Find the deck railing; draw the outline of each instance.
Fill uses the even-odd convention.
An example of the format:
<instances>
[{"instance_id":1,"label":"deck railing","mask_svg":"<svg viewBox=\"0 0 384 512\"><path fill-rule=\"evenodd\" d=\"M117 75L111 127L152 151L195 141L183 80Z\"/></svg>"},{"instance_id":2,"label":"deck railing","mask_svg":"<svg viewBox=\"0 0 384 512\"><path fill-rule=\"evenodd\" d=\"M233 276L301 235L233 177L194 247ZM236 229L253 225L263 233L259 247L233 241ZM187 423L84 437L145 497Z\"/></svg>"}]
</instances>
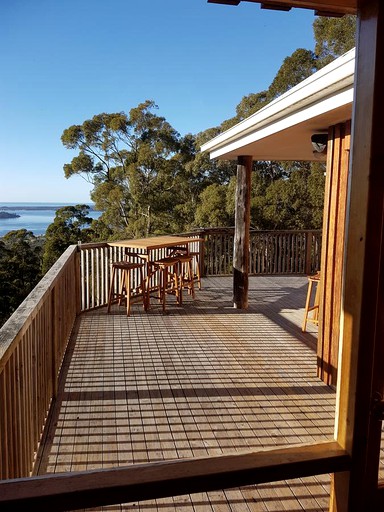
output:
<instances>
[{"instance_id":1,"label":"deck railing","mask_svg":"<svg viewBox=\"0 0 384 512\"><path fill-rule=\"evenodd\" d=\"M281 274L308 274L315 273L320 267L321 239L321 231L301 231L251 231L250 238L250 275ZM108 301L108 292L111 274L111 263L124 257L123 249L118 247L110 247L107 243L80 245L81 301L81 310L87 310L106 305ZM182 235L203 238L204 242L190 245L190 250L199 253L198 262L202 276L211 276L228 275L232 274L234 228L216 228L196 231ZM160 258L166 255L165 250L159 250L153 253L153 258Z\"/></svg>"},{"instance_id":2,"label":"deck railing","mask_svg":"<svg viewBox=\"0 0 384 512\"><path fill-rule=\"evenodd\" d=\"M80 311L79 292L79 267L77 246L70 246L4 325L0 330L0 437L1 441L0 462L0 479L8 479L28 476L32 474L40 441L50 406L57 393L58 377L63 357L76 316Z\"/></svg>"},{"instance_id":3,"label":"deck railing","mask_svg":"<svg viewBox=\"0 0 384 512\"><path fill-rule=\"evenodd\" d=\"M0 436L1 442L0 465L0 480L28 476L33 473L38 449L50 406L56 395L60 368L67 344L77 315L82 311L93 309L107 304L111 263L124 258L123 249L116 247L111 247L106 243L70 246L0 330ZM263 274L311 273L319 269L320 249L320 232L252 232L250 244L251 274ZM206 229L188 234L192 237L204 238L204 243L189 244L191 249L199 254L199 263L202 275L226 275L231 273L233 245L233 229ZM165 256L165 250L159 250L155 258Z\"/></svg>"},{"instance_id":4,"label":"deck railing","mask_svg":"<svg viewBox=\"0 0 384 512\"><path fill-rule=\"evenodd\" d=\"M250 275L281 274L311 274L320 269L321 242L321 231L316 230L287 231L267 231L251 230L250 235ZM206 229L199 231L199 236L204 238L204 275L231 275L233 266L234 228L217 228L215 229Z\"/></svg>"}]
</instances>

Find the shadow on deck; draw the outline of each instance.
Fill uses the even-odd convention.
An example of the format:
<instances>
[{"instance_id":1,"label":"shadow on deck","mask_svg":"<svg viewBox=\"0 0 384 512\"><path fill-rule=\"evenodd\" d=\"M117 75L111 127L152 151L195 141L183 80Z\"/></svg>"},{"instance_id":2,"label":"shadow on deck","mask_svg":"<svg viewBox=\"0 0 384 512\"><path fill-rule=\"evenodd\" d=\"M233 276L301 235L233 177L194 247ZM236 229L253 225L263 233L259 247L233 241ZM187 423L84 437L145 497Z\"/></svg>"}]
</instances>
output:
<instances>
[{"instance_id":1,"label":"shadow on deck","mask_svg":"<svg viewBox=\"0 0 384 512\"><path fill-rule=\"evenodd\" d=\"M316 377L316 328L310 327L310 333L302 333L301 328L307 284L306 277L250 277L249 309L244 311L232 309L232 278L206 278L194 301L188 295L180 308L170 300L169 314L164 315L156 303L147 314L135 304L130 318L125 317L125 309L116 305L109 316L104 308L83 314L78 318L63 368L63 376L38 468L39 474L110 467L168 459L196 457L262 449L268 447L325 440L333 437L335 393ZM97 510L248 511L328 511L329 477L324 475L276 483L102 508Z\"/></svg>"}]
</instances>

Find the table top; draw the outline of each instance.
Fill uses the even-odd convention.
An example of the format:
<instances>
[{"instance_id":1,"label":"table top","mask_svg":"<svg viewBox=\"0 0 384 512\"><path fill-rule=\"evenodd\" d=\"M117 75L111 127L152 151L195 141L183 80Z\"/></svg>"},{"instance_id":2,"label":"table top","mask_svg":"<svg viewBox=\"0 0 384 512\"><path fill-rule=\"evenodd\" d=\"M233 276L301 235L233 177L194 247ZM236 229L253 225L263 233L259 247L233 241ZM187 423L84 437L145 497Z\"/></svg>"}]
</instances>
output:
<instances>
[{"instance_id":1,"label":"table top","mask_svg":"<svg viewBox=\"0 0 384 512\"><path fill-rule=\"evenodd\" d=\"M108 245L113 246L130 248L150 250L173 246L184 245L196 242L202 241L202 238L197 238L187 237L172 235L165 235L161 236L157 236L140 239L123 240L111 242L108 243Z\"/></svg>"}]
</instances>

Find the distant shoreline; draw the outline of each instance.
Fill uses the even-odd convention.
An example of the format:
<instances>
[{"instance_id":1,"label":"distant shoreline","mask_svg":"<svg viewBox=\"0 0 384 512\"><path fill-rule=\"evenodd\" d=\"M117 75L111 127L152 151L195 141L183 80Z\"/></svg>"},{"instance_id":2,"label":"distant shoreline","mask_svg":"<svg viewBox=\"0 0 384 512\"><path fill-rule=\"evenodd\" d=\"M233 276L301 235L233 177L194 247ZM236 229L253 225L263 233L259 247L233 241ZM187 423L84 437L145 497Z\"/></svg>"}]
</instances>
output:
<instances>
[{"instance_id":1,"label":"distant shoreline","mask_svg":"<svg viewBox=\"0 0 384 512\"><path fill-rule=\"evenodd\" d=\"M5 201L0 203L0 210L9 215L8 218L0 218L0 238L4 236L11 231L17 231L23 229L30 231L36 236L45 235L48 226L53 223L59 209L76 207L78 205L84 205L90 209L86 210L87 215L93 219L98 219L103 212L95 209L94 203L90 203L72 202L68 203L54 202L45 203L41 202L25 202L27 203Z\"/></svg>"},{"instance_id":2,"label":"distant shoreline","mask_svg":"<svg viewBox=\"0 0 384 512\"><path fill-rule=\"evenodd\" d=\"M0 210L11 210L9 211L20 210L30 211L32 210L37 211L35 210L42 211L56 210L67 206L74 206L72 205L38 205L34 206L30 205L8 206L2 205L0 202ZM97 211L92 205L84 203L78 203L81 204L85 204L93 211Z\"/></svg>"}]
</instances>

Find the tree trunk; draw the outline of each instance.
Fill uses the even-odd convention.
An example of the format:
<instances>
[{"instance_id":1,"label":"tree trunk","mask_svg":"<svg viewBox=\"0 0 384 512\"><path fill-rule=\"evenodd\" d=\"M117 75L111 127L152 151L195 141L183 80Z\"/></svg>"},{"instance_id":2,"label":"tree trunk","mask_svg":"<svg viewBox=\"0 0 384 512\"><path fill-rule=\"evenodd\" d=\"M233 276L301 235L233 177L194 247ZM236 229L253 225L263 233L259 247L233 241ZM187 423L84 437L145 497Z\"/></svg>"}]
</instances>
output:
<instances>
[{"instance_id":1,"label":"tree trunk","mask_svg":"<svg viewBox=\"0 0 384 512\"><path fill-rule=\"evenodd\" d=\"M235 219L234 251L233 262L233 297L234 307L240 309L246 309L248 306L248 284L249 262L249 242L250 220L250 196L251 180L252 160L252 156L238 156Z\"/></svg>"}]
</instances>

